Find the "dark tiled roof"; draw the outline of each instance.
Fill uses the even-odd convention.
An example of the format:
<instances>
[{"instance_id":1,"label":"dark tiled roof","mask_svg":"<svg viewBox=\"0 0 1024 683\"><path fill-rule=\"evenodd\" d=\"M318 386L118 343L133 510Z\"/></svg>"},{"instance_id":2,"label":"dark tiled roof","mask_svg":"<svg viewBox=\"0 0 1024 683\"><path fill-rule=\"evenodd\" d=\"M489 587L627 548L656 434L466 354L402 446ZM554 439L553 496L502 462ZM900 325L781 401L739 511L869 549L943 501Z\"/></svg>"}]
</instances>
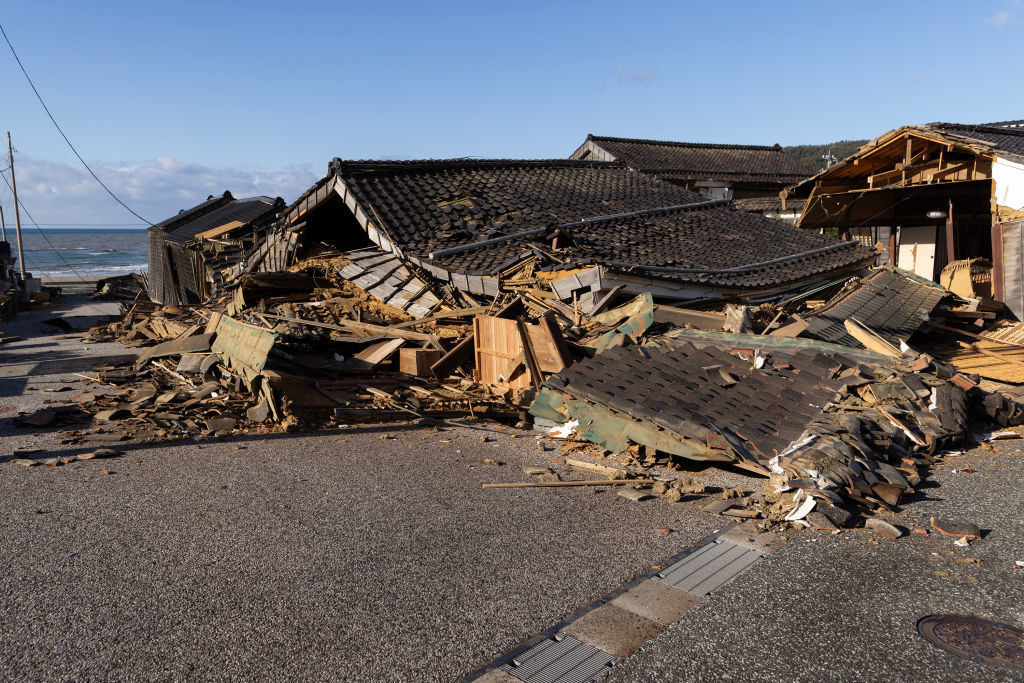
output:
<instances>
[{"instance_id":1,"label":"dark tiled roof","mask_svg":"<svg viewBox=\"0 0 1024 683\"><path fill-rule=\"evenodd\" d=\"M965 124L933 123L926 126L941 132L982 142L992 146L996 151L1016 156L1024 156L1024 127L1021 127L1021 122L1011 121L991 124Z\"/></svg>"},{"instance_id":2,"label":"dark tiled roof","mask_svg":"<svg viewBox=\"0 0 1024 683\"><path fill-rule=\"evenodd\" d=\"M672 179L712 179L793 183L814 174L814 170L787 156L779 145L764 146L674 142L597 136L589 135L588 139L616 157L619 161L639 170Z\"/></svg>"},{"instance_id":3,"label":"dark tiled roof","mask_svg":"<svg viewBox=\"0 0 1024 683\"><path fill-rule=\"evenodd\" d=\"M204 201L189 209L183 209L176 215L150 226L150 229L157 229L169 232L174 230L177 226L182 225L235 200L229 191L225 191L222 195L211 195Z\"/></svg>"},{"instance_id":4,"label":"dark tiled roof","mask_svg":"<svg viewBox=\"0 0 1024 683\"><path fill-rule=\"evenodd\" d=\"M734 205L741 209L748 211L764 211L769 210L778 211L782 211L782 201L780 197L776 196L770 196L766 197L758 197L735 199L733 201ZM806 203L805 199L789 197L786 202L786 211L801 211L804 207Z\"/></svg>"},{"instance_id":5,"label":"dark tiled roof","mask_svg":"<svg viewBox=\"0 0 1024 683\"><path fill-rule=\"evenodd\" d=\"M704 440L710 431L709 426L730 430L756 445L763 457L772 457L775 450L781 451L800 435L838 388L837 381L829 378L841 362L821 352L801 350L791 354L772 352L769 357L775 364L793 367L770 372L752 369L751 362L729 353L729 349L700 348L684 342L673 349L644 347L645 357L636 346L610 349L591 358L582 360L547 380L546 386L644 421L648 421L682 436ZM738 381L729 387L716 380L716 371L704 371L709 366L720 366Z\"/></svg>"},{"instance_id":6,"label":"dark tiled roof","mask_svg":"<svg viewBox=\"0 0 1024 683\"><path fill-rule=\"evenodd\" d=\"M753 287L793 281L859 262L872 254L854 242L841 243L717 202L707 202L697 194L612 163L568 161L451 160L422 162L336 162L331 166L370 217L406 255L428 260L431 252L515 233L547 228L549 234L522 237L435 258L429 262L451 272L489 275L530 253L531 240L547 244L557 228L573 240L566 251L570 264L613 263L677 269L728 269L803 254L788 261L733 273L696 273L658 272L657 277L741 287Z\"/></svg>"},{"instance_id":7,"label":"dark tiled roof","mask_svg":"<svg viewBox=\"0 0 1024 683\"><path fill-rule=\"evenodd\" d=\"M234 221L248 223L264 217L270 218L284 207L281 200L264 196L236 200L232 199L209 210L208 206L212 200L202 203L200 207L206 206L208 210L202 211L189 210L184 221L178 220L174 222L169 230L161 227L168 221L153 227L159 230L167 230L163 238L168 242L184 243L189 241L197 234Z\"/></svg>"},{"instance_id":8,"label":"dark tiled roof","mask_svg":"<svg viewBox=\"0 0 1024 683\"><path fill-rule=\"evenodd\" d=\"M862 345L845 330L845 321L852 316L895 346L911 337L929 317L932 311L947 293L934 284L930 284L904 271L890 267L883 267L842 292L830 302L805 317L809 325L802 335L857 348Z\"/></svg>"}]
</instances>

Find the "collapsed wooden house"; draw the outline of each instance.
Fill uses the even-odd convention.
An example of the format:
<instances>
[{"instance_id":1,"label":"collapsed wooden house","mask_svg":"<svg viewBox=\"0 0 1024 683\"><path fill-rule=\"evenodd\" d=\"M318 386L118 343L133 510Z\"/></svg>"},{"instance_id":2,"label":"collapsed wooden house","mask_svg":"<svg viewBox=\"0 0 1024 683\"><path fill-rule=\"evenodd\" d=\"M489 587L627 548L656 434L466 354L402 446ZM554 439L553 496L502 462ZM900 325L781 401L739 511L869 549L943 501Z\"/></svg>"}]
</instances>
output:
<instances>
[{"instance_id":1,"label":"collapsed wooden house","mask_svg":"<svg viewBox=\"0 0 1024 683\"><path fill-rule=\"evenodd\" d=\"M232 270L235 265L260 239L259 233L272 225L285 205L282 199L262 196L237 200L226 190L222 195L210 197L205 201L149 228L148 271L148 295L153 302L170 305L196 304L207 299L227 280L232 280L242 273Z\"/></svg>"},{"instance_id":2,"label":"collapsed wooden house","mask_svg":"<svg viewBox=\"0 0 1024 683\"><path fill-rule=\"evenodd\" d=\"M353 250L377 247L381 255L392 254L406 264L405 280L427 281L474 296L493 297L504 291L533 288L541 283L559 299L589 305L614 289L623 296L649 292L659 299L689 304L730 299L757 302L850 273L874 259L874 253L857 243L834 240L735 208L725 200L709 200L699 194L616 163L567 160L461 160L393 162L345 162L335 159L322 179L287 210L273 239L296 240L295 258L307 257L326 244L337 250ZM396 260L391 270L378 274L391 293L408 292L407 281L392 276L400 264Z\"/></svg>"},{"instance_id":3,"label":"collapsed wooden house","mask_svg":"<svg viewBox=\"0 0 1024 683\"><path fill-rule=\"evenodd\" d=\"M806 207L798 225L803 228L831 229L868 245L887 244L891 262L922 277L937 281L945 265L971 257L992 260L992 297L1005 302L1018 318L1024 316L1024 120L972 125L941 123L901 127L876 138L850 157L802 183L783 191L783 197L807 198Z\"/></svg>"},{"instance_id":4,"label":"collapsed wooden house","mask_svg":"<svg viewBox=\"0 0 1024 683\"><path fill-rule=\"evenodd\" d=\"M769 211L779 212L778 193L786 187L805 179L814 173L813 169L786 155L780 145L767 146L677 142L596 136L590 134L581 146L571 155L572 159L615 162L698 192L710 199L770 198Z\"/></svg>"}]
</instances>

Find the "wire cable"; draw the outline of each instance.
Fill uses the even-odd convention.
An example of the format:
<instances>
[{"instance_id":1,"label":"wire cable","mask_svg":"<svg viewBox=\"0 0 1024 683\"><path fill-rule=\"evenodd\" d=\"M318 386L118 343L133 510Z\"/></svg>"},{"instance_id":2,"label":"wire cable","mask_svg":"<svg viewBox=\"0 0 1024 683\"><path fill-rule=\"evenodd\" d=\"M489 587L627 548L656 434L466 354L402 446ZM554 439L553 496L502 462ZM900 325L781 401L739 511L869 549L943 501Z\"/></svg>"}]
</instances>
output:
<instances>
[{"instance_id":1,"label":"wire cable","mask_svg":"<svg viewBox=\"0 0 1024 683\"><path fill-rule=\"evenodd\" d=\"M97 182L115 201L148 226L154 225L153 223L145 219L132 209L109 189L85 161L66 135L53 116L26 70L1 24L0 26L0 34L2 34L21 70L49 118L77 158Z\"/></svg>"},{"instance_id":2,"label":"wire cable","mask_svg":"<svg viewBox=\"0 0 1024 683\"><path fill-rule=\"evenodd\" d=\"M90 282L85 278L69 263L41 229L27 208L19 198L18 205L35 227L39 233L68 269L76 275L82 282ZM13 189L5 175L0 174L8 188L11 189L13 196Z\"/></svg>"}]
</instances>

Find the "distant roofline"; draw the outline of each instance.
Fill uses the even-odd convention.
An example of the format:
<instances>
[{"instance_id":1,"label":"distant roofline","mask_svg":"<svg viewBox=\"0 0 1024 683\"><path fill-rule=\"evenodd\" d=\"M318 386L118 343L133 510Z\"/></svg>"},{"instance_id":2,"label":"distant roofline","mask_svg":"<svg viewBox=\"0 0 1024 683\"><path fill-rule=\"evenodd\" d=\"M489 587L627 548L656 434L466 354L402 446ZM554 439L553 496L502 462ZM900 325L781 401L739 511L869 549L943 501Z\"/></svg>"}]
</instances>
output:
<instances>
[{"instance_id":1,"label":"distant roofline","mask_svg":"<svg viewBox=\"0 0 1024 683\"><path fill-rule=\"evenodd\" d=\"M988 124L958 124L942 122L925 124L925 128L938 128L939 130L972 131L987 132L1001 135L1024 136L1024 122L1008 122L1007 126Z\"/></svg>"},{"instance_id":2,"label":"distant roofline","mask_svg":"<svg viewBox=\"0 0 1024 683\"><path fill-rule=\"evenodd\" d=\"M524 167L569 168L622 168L619 163L587 160L563 159L498 159L464 158L407 160L345 160L335 157L328 165L328 176L335 173L383 170L407 170L414 171L450 168Z\"/></svg>"},{"instance_id":3,"label":"distant roofline","mask_svg":"<svg viewBox=\"0 0 1024 683\"><path fill-rule=\"evenodd\" d=\"M586 140L627 143L657 145L671 147L694 148L729 149L783 152L783 148L777 143L773 145L751 145L683 142L604 136L599 136L589 133Z\"/></svg>"}]
</instances>

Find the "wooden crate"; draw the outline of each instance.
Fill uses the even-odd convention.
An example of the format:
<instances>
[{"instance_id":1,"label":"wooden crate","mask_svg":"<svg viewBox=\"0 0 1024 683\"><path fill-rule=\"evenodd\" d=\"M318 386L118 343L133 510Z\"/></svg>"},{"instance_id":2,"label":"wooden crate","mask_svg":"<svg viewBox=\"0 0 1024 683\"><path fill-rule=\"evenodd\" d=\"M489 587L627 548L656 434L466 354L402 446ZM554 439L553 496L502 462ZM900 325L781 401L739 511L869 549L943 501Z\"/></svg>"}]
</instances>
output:
<instances>
[{"instance_id":1,"label":"wooden crate","mask_svg":"<svg viewBox=\"0 0 1024 683\"><path fill-rule=\"evenodd\" d=\"M400 370L403 373L423 377L427 377L431 376L430 367L440 360L440 351L434 349L416 348L401 348L399 352Z\"/></svg>"}]
</instances>

